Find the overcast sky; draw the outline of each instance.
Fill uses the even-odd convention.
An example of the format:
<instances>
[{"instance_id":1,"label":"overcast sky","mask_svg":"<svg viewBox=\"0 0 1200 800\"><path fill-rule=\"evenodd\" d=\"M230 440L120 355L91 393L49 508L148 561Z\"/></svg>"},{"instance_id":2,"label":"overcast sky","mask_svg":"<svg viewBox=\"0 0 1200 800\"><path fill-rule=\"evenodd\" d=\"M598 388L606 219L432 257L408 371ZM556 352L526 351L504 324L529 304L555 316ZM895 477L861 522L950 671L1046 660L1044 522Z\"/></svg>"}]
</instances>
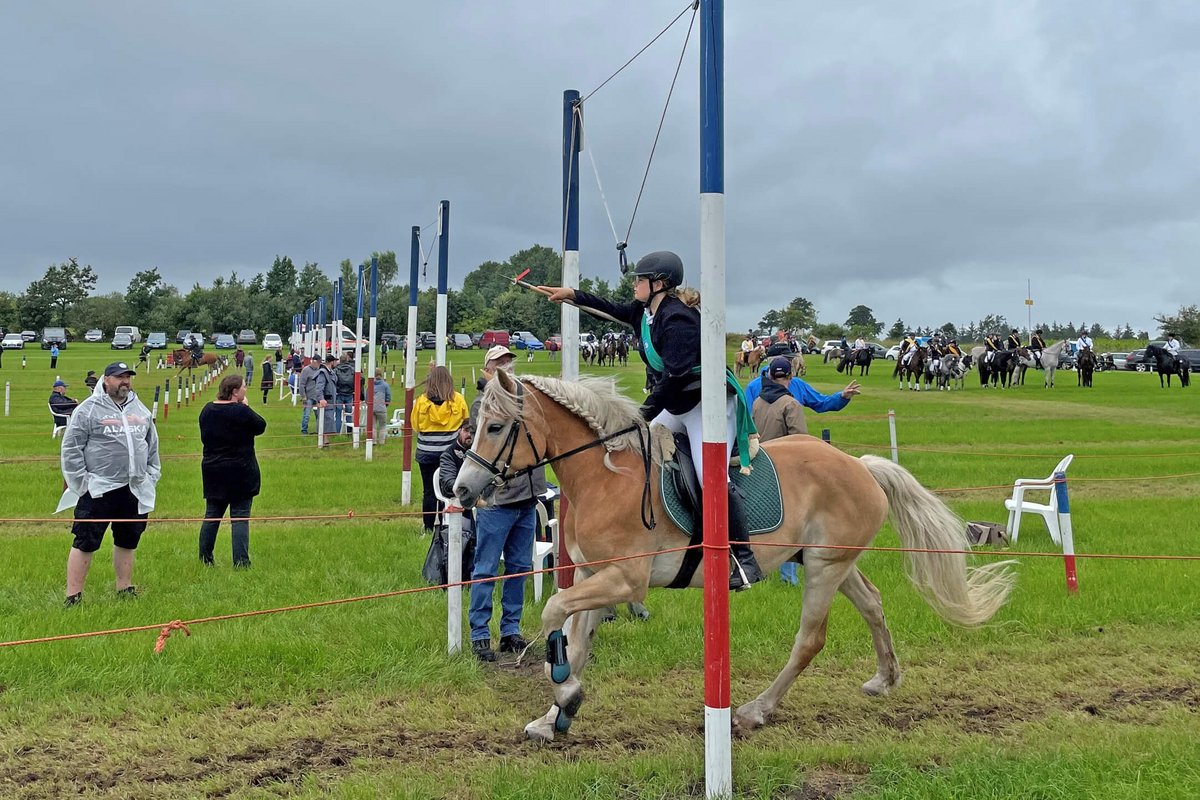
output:
<instances>
[{"instance_id":1,"label":"overcast sky","mask_svg":"<svg viewBox=\"0 0 1200 800\"><path fill-rule=\"evenodd\" d=\"M562 90L592 90L684 8L680 0L252 2L106 2L100 3L5 3L0 10L0 289L20 291L50 264L74 256L98 270L101 291L123 290L135 271L154 267L182 290L235 270L246 279L267 270L277 253L318 263L332 276L341 260L393 248L407 265L410 227L434 221L438 200L451 200L450 285L487 259L501 260L534 243L560 247ZM822 322L842 322L853 305L864 302L881 321L937 325L999 313L1024 324L1026 280L1032 281L1036 318L1156 329L1152 316L1200 301L1200 4L1144 0L858 3L728 0L726 14L726 164L729 328L740 331L799 294L815 302ZM581 166L583 272L616 280L616 251L588 155L595 159L618 231L624 233L691 12L648 52L586 103L586 147ZM630 254L674 248L698 279L698 20L630 240Z\"/></svg>"}]
</instances>

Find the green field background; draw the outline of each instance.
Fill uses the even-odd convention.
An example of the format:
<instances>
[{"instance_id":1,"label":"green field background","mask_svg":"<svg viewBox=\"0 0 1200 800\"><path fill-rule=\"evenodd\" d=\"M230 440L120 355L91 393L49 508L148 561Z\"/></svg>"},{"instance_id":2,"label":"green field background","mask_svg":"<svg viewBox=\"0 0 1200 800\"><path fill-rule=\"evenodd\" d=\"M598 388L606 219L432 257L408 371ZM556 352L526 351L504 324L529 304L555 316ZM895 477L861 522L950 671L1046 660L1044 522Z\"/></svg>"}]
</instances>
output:
<instances>
[{"instance_id":1,"label":"green field background","mask_svg":"<svg viewBox=\"0 0 1200 800\"><path fill-rule=\"evenodd\" d=\"M703 796L702 594L659 589L649 594L650 621L622 618L602 628L583 681L588 698L569 735L544 748L525 743L521 728L550 705L539 645L523 664L509 657L493 668L445 654L445 594L439 591L200 625L154 654L156 631L0 648L0 797L666 798ZM985 628L962 631L939 621L905 580L899 553L869 552L859 562L880 589L904 673L904 684L886 699L866 698L857 689L875 670L865 624L842 597L834 601L827 647L798 681L769 725L733 745L735 795L747 798L1182 798L1200 796L1200 561L1079 559L1079 594L1066 593L1061 558L1017 556L1019 579L1010 603ZM0 420L0 641L153 624L419 587L427 540L415 517L371 518L419 510L400 505L401 447L392 439L368 462L346 443L318 453L313 436L299 436L299 409L272 396L249 395L270 425L258 445L264 483L255 516L356 514L354 519L253 522L250 571L230 569L228 526L223 524L214 569L197 561L197 523L152 523L142 542L134 575L141 599L120 603L113 594L109 540L95 559L82 607L62 609L69 514L47 523L13 522L20 518L50 519L63 485L46 402L55 374L82 398L84 374L115 358L105 345L70 344L52 372L46 352L5 352L0 379L9 388L9 414ZM1081 555L1200 556L1200 413L1197 388L1162 390L1153 374L1100 373L1089 391L1064 371L1051 391L1033 371L1026 387L981 390L973 373L962 392L902 392L890 378L890 363L876 362L860 396L842 413L808 416L809 428L852 454L888 454L887 411L895 409L901 463L929 488L954 491L942 495L964 519L1006 522L1003 501L1016 477L1044 477L1067 452L1077 455L1069 474L1076 546ZM782 668L798 625L802 591L773 578L731 599L734 706L752 699ZM164 463L156 517L202 515L196 402L158 419ZM1018 550L1055 553L1040 521L1026 516ZM584 369L616 376L626 393L640 398L643 370L635 359L628 367ZM807 377L820 392L837 391L847 380L812 358ZM454 378L471 386L482 352L451 351ZM169 372L150 370L134 386L147 403ZM558 365L541 352L517 370L557 375ZM526 634L537 634L539 610L527 586ZM887 527L876 544L899 544Z\"/></svg>"}]
</instances>

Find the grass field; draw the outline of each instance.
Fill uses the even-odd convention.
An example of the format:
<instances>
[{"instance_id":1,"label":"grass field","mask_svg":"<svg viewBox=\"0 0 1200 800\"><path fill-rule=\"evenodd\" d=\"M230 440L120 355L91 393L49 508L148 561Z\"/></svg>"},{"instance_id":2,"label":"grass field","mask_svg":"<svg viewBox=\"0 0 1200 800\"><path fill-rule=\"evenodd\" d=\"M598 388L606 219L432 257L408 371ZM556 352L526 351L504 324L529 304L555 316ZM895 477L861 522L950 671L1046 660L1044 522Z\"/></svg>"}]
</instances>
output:
<instances>
[{"instance_id":1,"label":"grass field","mask_svg":"<svg viewBox=\"0 0 1200 800\"><path fill-rule=\"evenodd\" d=\"M527 663L482 667L469 656L446 658L442 591L196 626L189 639L177 632L156 656L154 631L0 649L0 797L666 798L703 796L701 593L653 590L648 623L623 618L601 630L584 682L589 698L569 735L541 749L524 743L521 727L550 704L538 647ZM764 729L733 743L735 793L744 798L1180 798L1200 797L1200 561L1079 560L1080 594L1066 594L1061 559L1022 557L1014 597L990 626L964 632L941 623L905 581L898 553L865 553L860 564L881 590L906 680L888 699L866 698L857 688L875 669L867 628L844 597L835 600L827 645ZM841 414L809 415L809 429L831 428L832 440L853 454L887 453L886 409L896 409L901 462L930 488L989 487L1047 473L1066 452L1077 454L1069 473L1076 544L1080 554L1200 555L1200 399L1196 388L1160 390L1156 376L1098 373L1094 390L1077 389L1073 373L1059 373L1059 388L1043 391L1038 373L1023 389L920 393L898 391L879 362L860 396ZM414 518L253 523L250 571L230 569L228 525L222 525L215 570L198 564L196 523L153 523L143 539L134 573L142 598L120 603L113 595L109 539L96 558L81 608L61 609L70 523L0 523L0 641L165 622L416 587L427 544ZM369 463L347 445L320 452L298 432L299 411L273 395L263 410L270 427L259 445L264 485L256 516L401 512L401 448L392 440ZM45 402L53 376L45 352L30 349L24 371L18 353L5 353L0 380L11 383L11 413L0 421L0 489L4 518L49 518L62 486ZM732 599L733 704L737 706L761 691L783 665L798 623L801 591L774 578ZM155 517L195 517L202 513L195 403L159 422L165 468ZM114 360L106 346L71 344L56 370L82 399L84 373ZM1005 489L943 494L964 518L1004 522ZM1026 517L1019 549L1053 553L1041 522ZM816 363L808 378L822 392L845 385L832 367ZM451 353L456 379L481 362L481 351ZM616 370L629 394L640 397L641 367ZM518 359L518 371L557 372L541 353L534 365ZM524 630L537 633L539 608L529 600ZM134 388L151 400L153 380L139 375ZM888 528L876 544L899 544Z\"/></svg>"}]
</instances>

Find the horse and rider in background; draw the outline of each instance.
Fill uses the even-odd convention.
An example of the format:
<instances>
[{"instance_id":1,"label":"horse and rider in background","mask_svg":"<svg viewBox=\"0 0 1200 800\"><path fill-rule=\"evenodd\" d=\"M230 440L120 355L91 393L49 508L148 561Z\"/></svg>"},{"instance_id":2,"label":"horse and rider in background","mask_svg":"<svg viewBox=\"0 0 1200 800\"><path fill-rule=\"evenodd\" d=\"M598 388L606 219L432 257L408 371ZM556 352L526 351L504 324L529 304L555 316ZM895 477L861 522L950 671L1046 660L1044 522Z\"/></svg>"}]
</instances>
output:
<instances>
[{"instance_id":1,"label":"horse and rider in background","mask_svg":"<svg viewBox=\"0 0 1200 800\"><path fill-rule=\"evenodd\" d=\"M1143 363L1154 365L1160 379L1160 388L1170 388L1172 376L1178 376L1181 388L1187 388L1190 384L1190 373L1191 369L1190 360L1183 356L1174 354L1165 347L1155 344L1150 344L1146 349L1143 359Z\"/></svg>"}]
</instances>

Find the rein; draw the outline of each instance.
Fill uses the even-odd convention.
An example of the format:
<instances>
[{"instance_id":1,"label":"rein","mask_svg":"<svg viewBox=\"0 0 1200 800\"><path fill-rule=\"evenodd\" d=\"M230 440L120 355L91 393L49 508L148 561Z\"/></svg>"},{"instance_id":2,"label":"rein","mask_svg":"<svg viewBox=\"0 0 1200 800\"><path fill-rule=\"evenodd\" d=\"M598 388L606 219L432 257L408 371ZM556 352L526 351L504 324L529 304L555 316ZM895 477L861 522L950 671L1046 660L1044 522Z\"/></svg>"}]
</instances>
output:
<instances>
[{"instance_id":1,"label":"rein","mask_svg":"<svg viewBox=\"0 0 1200 800\"><path fill-rule=\"evenodd\" d=\"M466 451L465 457L493 474L493 485L498 487L517 477L528 476L532 491L532 473L537 469L550 465L598 446L608 441L629 433L637 432L643 465L644 477L640 511L643 526L648 530L654 530L656 523L650 493L651 458L647 431L640 425L635 423L623 429L597 438L587 443L552 457L543 457L538 452L527 423L519 417L512 422L508 435L495 458L490 463L471 450ZM532 465L510 471L510 466L519 437L519 428L524 428L527 441L536 461ZM523 410L523 384L517 381L518 414Z\"/></svg>"}]
</instances>

